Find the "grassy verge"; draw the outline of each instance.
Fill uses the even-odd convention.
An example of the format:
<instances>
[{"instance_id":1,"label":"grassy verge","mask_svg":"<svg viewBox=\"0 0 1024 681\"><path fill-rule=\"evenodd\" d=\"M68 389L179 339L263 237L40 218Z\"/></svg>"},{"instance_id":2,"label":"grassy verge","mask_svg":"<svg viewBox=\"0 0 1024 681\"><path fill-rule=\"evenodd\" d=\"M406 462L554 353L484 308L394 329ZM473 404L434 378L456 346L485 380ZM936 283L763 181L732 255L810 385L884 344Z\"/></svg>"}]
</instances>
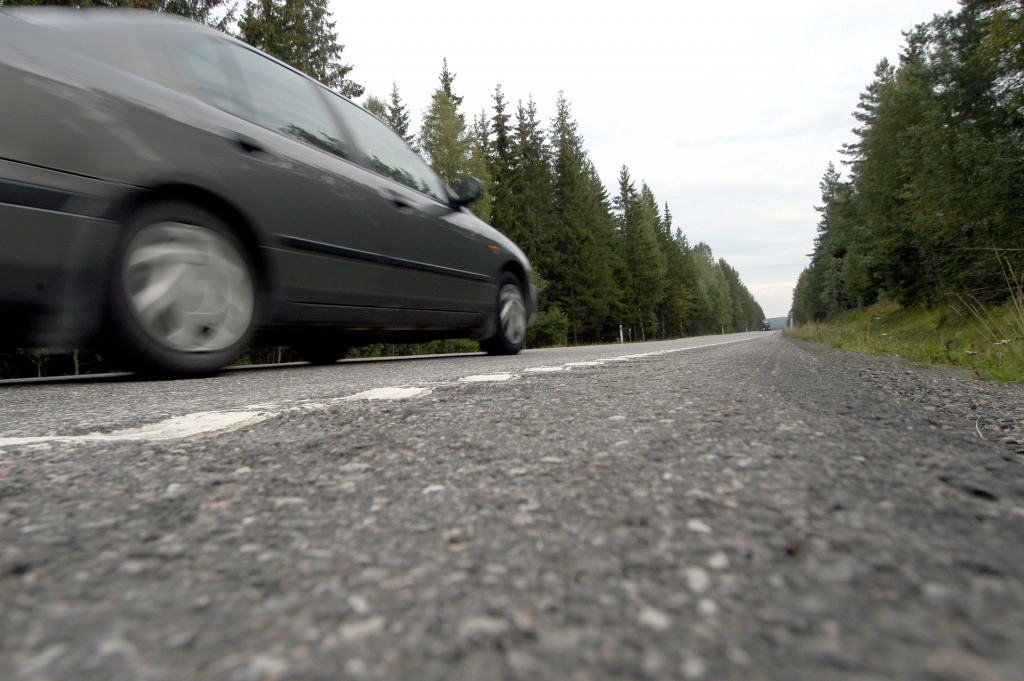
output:
<instances>
[{"instance_id":1,"label":"grassy verge","mask_svg":"<svg viewBox=\"0 0 1024 681\"><path fill-rule=\"evenodd\" d=\"M1024 298L1019 295L999 307L984 307L973 301L957 300L945 308L931 309L908 309L891 302L880 303L869 308L854 311L832 322L811 324L787 329L789 335L863 353L892 355L928 364L939 364L969 370L979 378L1001 381L1024 382Z\"/></svg>"}]
</instances>

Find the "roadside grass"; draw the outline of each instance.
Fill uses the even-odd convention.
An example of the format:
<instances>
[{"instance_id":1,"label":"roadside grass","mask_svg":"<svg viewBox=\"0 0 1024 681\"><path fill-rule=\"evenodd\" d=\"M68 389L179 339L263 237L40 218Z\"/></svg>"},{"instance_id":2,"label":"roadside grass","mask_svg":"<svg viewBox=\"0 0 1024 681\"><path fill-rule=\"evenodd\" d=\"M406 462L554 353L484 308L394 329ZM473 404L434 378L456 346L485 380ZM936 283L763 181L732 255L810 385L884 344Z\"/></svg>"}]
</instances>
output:
<instances>
[{"instance_id":1,"label":"roadside grass","mask_svg":"<svg viewBox=\"0 0 1024 681\"><path fill-rule=\"evenodd\" d=\"M984 306L976 300L963 297L956 298L945 307L931 309L902 307L894 302L883 302L864 309L853 311L833 321L788 328L785 332L791 336L864 353L896 356L927 364L937 364L969 370L978 378L997 381L1024 382L1024 291L1019 287L1009 301L999 306Z\"/></svg>"}]
</instances>

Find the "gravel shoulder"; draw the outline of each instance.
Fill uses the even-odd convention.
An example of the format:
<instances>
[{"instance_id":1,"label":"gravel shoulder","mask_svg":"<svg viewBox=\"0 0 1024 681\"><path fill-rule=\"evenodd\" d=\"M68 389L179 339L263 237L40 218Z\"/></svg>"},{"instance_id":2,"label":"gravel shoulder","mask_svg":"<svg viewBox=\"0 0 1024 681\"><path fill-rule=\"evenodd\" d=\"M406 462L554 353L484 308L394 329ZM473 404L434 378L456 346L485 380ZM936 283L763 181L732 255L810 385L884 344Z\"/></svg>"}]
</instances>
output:
<instances>
[{"instance_id":1,"label":"gravel shoulder","mask_svg":"<svg viewBox=\"0 0 1024 681\"><path fill-rule=\"evenodd\" d=\"M1008 681L1024 678L1024 389L985 383L891 359L858 356L773 335L762 340L548 373L522 373L508 383L450 383L411 401L342 403L320 412L290 414L220 437L161 444L52 445L0 451L0 679L254 679L796 679Z\"/></svg>"}]
</instances>

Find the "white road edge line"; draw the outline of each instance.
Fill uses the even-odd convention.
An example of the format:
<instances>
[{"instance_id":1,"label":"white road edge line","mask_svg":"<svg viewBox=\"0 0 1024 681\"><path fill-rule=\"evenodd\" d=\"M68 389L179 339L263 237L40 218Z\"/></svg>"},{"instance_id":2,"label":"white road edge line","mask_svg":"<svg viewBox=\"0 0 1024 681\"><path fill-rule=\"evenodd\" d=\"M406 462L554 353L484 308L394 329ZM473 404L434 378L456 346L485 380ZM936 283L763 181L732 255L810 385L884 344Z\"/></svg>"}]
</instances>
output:
<instances>
[{"instance_id":1,"label":"white road edge line","mask_svg":"<svg viewBox=\"0 0 1024 681\"><path fill-rule=\"evenodd\" d=\"M0 446L31 445L50 442L58 443L105 442L130 441L171 441L195 436L225 433L262 422L274 414L261 411L220 411L218 412L203 412L175 417L143 426L104 433L92 433L74 436L45 436L0 438Z\"/></svg>"},{"instance_id":2,"label":"white road edge line","mask_svg":"<svg viewBox=\"0 0 1024 681\"><path fill-rule=\"evenodd\" d=\"M161 442L226 433L250 426L287 412L324 410L339 402L412 399L430 394L432 389L412 387L384 387L324 401L312 401L286 407L280 404L254 405L235 411L219 411L201 412L175 417L138 427L109 432L70 436L0 437L0 447L63 443L143 441ZM557 367L545 366L520 369L518 373L552 373L587 367L598 367L610 362L620 362L752 340L748 338L635 354L617 356L603 359L567 363ZM455 382L464 383L505 382L515 379L517 373L497 373L461 377Z\"/></svg>"},{"instance_id":3,"label":"white road edge line","mask_svg":"<svg viewBox=\"0 0 1024 681\"><path fill-rule=\"evenodd\" d=\"M495 373L497 374L475 375L467 376L459 378L457 382L464 383L500 382L512 380L514 375L510 373Z\"/></svg>"}]
</instances>

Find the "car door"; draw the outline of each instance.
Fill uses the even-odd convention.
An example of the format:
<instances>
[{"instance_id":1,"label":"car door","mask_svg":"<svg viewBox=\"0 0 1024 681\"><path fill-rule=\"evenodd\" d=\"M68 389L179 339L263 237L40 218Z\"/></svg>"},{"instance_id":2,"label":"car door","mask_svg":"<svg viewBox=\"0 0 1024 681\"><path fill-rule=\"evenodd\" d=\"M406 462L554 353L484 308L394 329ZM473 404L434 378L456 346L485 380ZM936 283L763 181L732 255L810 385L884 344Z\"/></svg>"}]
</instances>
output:
<instances>
[{"instance_id":1,"label":"car door","mask_svg":"<svg viewBox=\"0 0 1024 681\"><path fill-rule=\"evenodd\" d=\"M385 304L392 308L457 313L477 313L487 308L493 296L493 273L487 269L495 264L491 246L474 215L453 206L448 188L420 157L388 126L371 114L340 97L333 97L329 100L375 177L366 181L374 185L377 201L375 212L383 239L382 252L387 269L382 288L387 297Z\"/></svg>"},{"instance_id":2,"label":"car door","mask_svg":"<svg viewBox=\"0 0 1024 681\"><path fill-rule=\"evenodd\" d=\"M239 184L247 188L244 196L236 198L245 212L264 231L280 299L292 304L285 312L293 317L284 321L358 321L375 322L372 309L383 304L381 284L385 269L380 260L382 241L367 189L357 176L365 171L353 161L335 118L331 114L317 85L298 73L234 41L191 37L177 46L183 72L203 98L232 116L223 116L223 134L236 153Z\"/></svg>"}]
</instances>

